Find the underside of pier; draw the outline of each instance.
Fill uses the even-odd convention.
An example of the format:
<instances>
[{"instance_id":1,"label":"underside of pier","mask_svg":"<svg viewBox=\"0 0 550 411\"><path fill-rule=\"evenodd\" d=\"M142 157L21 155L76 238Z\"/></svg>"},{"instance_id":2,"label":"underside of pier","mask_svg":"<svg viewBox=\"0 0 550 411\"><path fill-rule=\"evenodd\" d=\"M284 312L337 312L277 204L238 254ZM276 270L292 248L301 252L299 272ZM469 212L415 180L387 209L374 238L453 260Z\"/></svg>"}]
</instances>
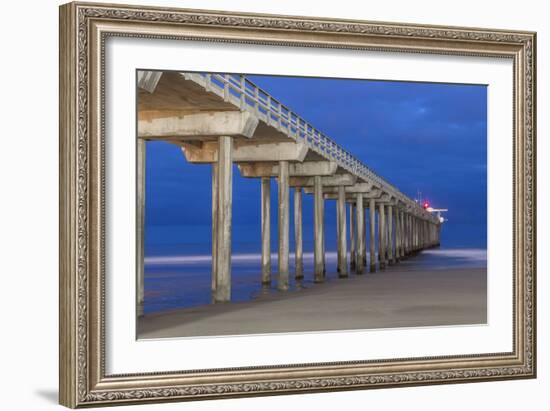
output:
<instances>
[{"instance_id":1,"label":"underside of pier","mask_svg":"<svg viewBox=\"0 0 550 411\"><path fill-rule=\"evenodd\" d=\"M242 75L148 71L139 71L137 84L138 100L138 222L140 235L138 239L138 304L143 304L143 242L145 182L145 141L167 141L182 148L182 160L195 164L210 164L212 174L212 302L231 302L231 262L233 165L237 164L242 177L256 179L262 188L258 204L262 211L261 232L262 261L258 281L267 286L275 279L279 290L288 290L291 271L297 279L303 278L302 209L302 195L312 195L314 199L314 260L313 277L316 283L324 283L326 275L325 250L325 201L337 201L338 272L341 278L348 278L350 273L363 274L368 268L370 272L384 269L422 250L439 245L440 220L429 213L316 128ZM277 180L278 273L271 274L270 213L270 179ZM289 267L290 189L294 190L294 205L295 267Z\"/></svg>"}]
</instances>

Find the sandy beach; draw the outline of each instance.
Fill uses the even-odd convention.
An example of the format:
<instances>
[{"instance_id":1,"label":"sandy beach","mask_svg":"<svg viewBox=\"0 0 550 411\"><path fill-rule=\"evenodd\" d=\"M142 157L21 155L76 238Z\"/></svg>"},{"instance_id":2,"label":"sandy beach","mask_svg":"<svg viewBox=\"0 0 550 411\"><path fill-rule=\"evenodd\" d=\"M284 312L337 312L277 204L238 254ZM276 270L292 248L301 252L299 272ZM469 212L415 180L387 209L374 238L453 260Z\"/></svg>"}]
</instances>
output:
<instances>
[{"instance_id":1,"label":"sandy beach","mask_svg":"<svg viewBox=\"0 0 550 411\"><path fill-rule=\"evenodd\" d=\"M452 325L485 324L487 319L487 281L486 268L425 268L415 267L414 257L401 263L388 267L385 271L360 275L351 274L347 279L331 279L327 282L291 292L267 293L252 301L200 306L146 315L138 320L138 339L154 338L227 335L311 331Z\"/></svg>"}]
</instances>

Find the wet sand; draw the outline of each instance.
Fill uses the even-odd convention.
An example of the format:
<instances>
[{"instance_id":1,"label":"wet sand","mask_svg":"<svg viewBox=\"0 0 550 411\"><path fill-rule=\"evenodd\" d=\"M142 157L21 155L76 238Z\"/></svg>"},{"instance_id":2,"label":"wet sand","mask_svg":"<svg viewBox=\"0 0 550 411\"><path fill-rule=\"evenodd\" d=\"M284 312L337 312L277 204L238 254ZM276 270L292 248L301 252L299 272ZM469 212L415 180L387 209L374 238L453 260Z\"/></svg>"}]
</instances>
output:
<instances>
[{"instance_id":1,"label":"wet sand","mask_svg":"<svg viewBox=\"0 0 550 411\"><path fill-rule=\"evenodd\" d=\"M383 271L358 275L352 274L347 279L335 279L292 292L268 293L248 302L208 305L147 315L138 320L138 339L155 338L251 334L310 331L453 325L485 324L487 320L487 277L486 268L411 269L406 260Z\"/></svg>"}]
</instances>

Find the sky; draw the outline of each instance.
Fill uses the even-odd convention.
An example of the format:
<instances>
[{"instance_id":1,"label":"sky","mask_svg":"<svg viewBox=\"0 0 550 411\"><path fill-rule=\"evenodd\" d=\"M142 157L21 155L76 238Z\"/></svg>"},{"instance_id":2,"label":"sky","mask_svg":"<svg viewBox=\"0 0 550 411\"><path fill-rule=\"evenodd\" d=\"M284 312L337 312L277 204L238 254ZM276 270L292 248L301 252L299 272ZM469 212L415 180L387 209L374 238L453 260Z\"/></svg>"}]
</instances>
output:
<instances>
[{"instance_id":1,"label":"sky","mask_svg":"<svg viewBox=\"0 0 550 411\"><path fill-rule=\"evenodd\" d=\"M248 75L248 78L323 132L408 196L415 198L418 192L435 208L448 208L447 220L442 229L442 248L486 248L487 197L487 90L485 85L446 84ZM211 217L211 166L187 163L179 147L163 142L148 142L146 166L146 255L205 254L210 253ZM233 178L233 253L260 252L260 180L243 178L234 166ZM311 251L313 244L313 198L305 194L303 206L304 252ZM336 249L336 218L335 201L327 201L325 211L327 249ZM272 250L277 250L277 184L272 178ZM293 235L291 211L291 251Z\"/></svg>"}]
</instances>

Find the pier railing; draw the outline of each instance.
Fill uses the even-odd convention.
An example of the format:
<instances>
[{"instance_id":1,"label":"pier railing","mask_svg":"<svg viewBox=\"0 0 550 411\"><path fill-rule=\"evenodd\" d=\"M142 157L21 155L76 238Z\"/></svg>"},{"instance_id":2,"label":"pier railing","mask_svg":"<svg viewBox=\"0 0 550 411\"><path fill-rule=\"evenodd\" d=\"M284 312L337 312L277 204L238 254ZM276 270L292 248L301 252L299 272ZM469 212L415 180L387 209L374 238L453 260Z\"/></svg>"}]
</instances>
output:
<instances>
[{"instance_id":1,"label":"pier railing","mask_svg":"<svg viewBox=\"0 0 550 411\"><path fill-rule=\"evenodd\" d=\"M405 204L413 211L427 219L434 218L417 203L402 193L395 187L334 141L303 118L248 79L245 75L193 72L183 72L184 77L202 86L205 90L213 93L243 110L251 112L267 124L277 129L296 141L305 142L308 147L322 156L334 162L351 173L378 186L384 191Z\"/></svg>"}]
</instances>

